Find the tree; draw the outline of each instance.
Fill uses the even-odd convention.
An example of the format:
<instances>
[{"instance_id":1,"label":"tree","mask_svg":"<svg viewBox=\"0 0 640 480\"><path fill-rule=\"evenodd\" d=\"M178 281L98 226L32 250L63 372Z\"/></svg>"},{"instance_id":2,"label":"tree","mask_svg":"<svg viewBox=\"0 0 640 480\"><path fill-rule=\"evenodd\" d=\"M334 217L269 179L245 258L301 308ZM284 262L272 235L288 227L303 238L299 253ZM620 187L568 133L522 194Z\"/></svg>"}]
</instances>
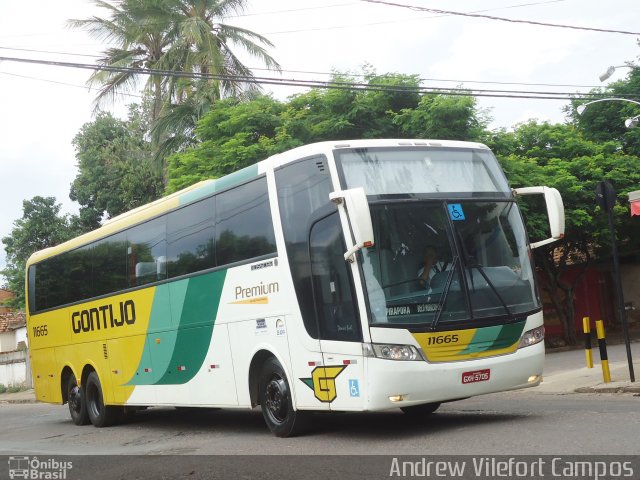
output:
<instances>
[{"instance_id":1,"label":"tree","mask_svg":"<svg viewBox=\"0 0 640 480\"><path fill-rule=\"evenodd\" d=\"M426 136L433 138L477 140L483 137L487 120L483 112L478 111L474 98L426 95L418 94L419 79L414 76L394 74L377 75L368 68L364 75L367 85L359 89L317 89L291 97L286 104L265 96L257 96L248 100L229 99L219 102L200 120L196 133L199 142L191 148L169 158L167 171L168 191L172 192L206 178L216 178L293 147L318 141L366 138L420 138ZM350 84L356 81L352 75L335 74L332 79L335 84Z\"/></svg>"},{"instance_id":2,"label":"tree","mask_svg":"<svg viewBox=\"0 0 640 480\"><path fill-rule=\"evenodd\" d=\"M252 164L271 155L302 144L289 137L282 129L284 121L282 116L286 108L285 104L266 96L261 96L245 103L234 99L226 99L216 103L211 110L199 123L197 134L201 141L197 146L182 153L174 155L168 159L168 191L173 192L207 178L217 178Z\"/></svg>"},{"instance_id":3,"label":"tree","mask_svg":"<svg viewBox=\"0 0 640 480\"><path fill-rule=\"evenodd\" d=\"M29 257L36 251L62 243L76 234L70 226L69 217L60 215L61 204L56 203L55 197L43 197L37 196L23 202L23 217L14 221L14 227L9 235L2 239L6 254L7 265L1 273L7 280L7 288L17 295L9 301L9 305L15 308L23 309L25 304L25 265Z\"/></svg>"},{"instance_id":4,"label":"tree","mask_svg":"<svg viewBox=\"0 0 640 480\"><path fill-rule=\"evenodd\" d=\"M578 116L576 108L587 101L582 100L573 100L566 110L574 125L581 130L587 139L599 142L616 141L626 153L636 156L640 155L640 128L626 128L624 120L640 115L640 106L633 103L621 101L611 101L594 103L585 108L584 112ZM640 67L629 64L630 70L626 78L608 85L605 89L595 89L590 92L601 98L625 98L638 101L638 93L640 89Z\"/></svg>"},{"instance_id":5,"label":"tree","mask_svg":"<svg viewBox=\"0 0 640 480\"><path fill-rule=\"evenodd\" d=\"M71 27L86 29L95 39L116 45L107 49L98 61L101 66L123 69L125 71L98 70L91 75L88 82L90 86L98 85L100 89L96 101L96 109L114 101L119 93L129 93L136 88L141 70L163 68L162 59L174 33L170 27L172 20L172 12L167 1L161 0L125 0L121 2L112 2L100 0L94 0L95 5L108 11L107 18L95 17L83 20L77 19L68 21ZM149 75L144 89L153 97L152 122L159 117L163 100L163 89L166 79L160 75Z\"/></svg>"},{"instance_id":6,"label":"tree","mask_svg":"<svg viewBox=\"0 0 640 480\"><path fill-rule=\"evenodd\" d=\"M591 263L598 258L607 256L610 251L610 238L605 215L595 203L595 186L600 181L609 179L617 190L619 203L614 210L622 252L633 246L628 240L640 234L640 225L629 218L628 207L624 206L627 192L637 189L640 182L640 158L626 154L616 142L596 142L588 139L573 125L529 122L520 125L512 132L499 132L493 137L491 146L498 157L510 182L513 187L543 185L557 188L562 194L565 208L566 230L563 240L535 250L536 263L542 270L547 280L548 289L564 327L565 339L568 343L576 343L573 296L576 285ZM524 203L523 210L530 236L539 239L547 237L548 224L545 214L537 214ZM567 281L565 273L569 265L575 265L581 268L581 274L571 282Z\"/></svg>"},{"instance_id":7,"label":"tree","mask_svg":"<svg viewBox=\"0 0 640 480\"><path fill-rule=\"evenodd\" d=\"M265 37L253 32L226 24L222 21L231 14L243 11L247 0L125 0L118 2L94 0L96 4L109 12L106 18L94 17L90 19L70 21L71 26L86 29L97 38L115 44L98 63L106 67L115 67L126 71L99 70L89 78L89 84L102 86L96 102L100 106L104 100L113 100L116 94L131 91L145 69L152 69L185 73L181 76L149 75L145 88L153 98L151 121L156 146L163 145L162 149L157 151L157 158L162 159L168 149L176 150L189 141L197 120L219 99L225 96L234 96L246 90L255 90L251 81L253 74L238 58L233 49L239 48L261 61L269 68L278 70L279 66L262 46L273 46Z\"/></svg>"},{"instance_id":8,"label":"tree","mask_svg":"<svg viewBox=\"0 0 640 480\"><path fill-rule=\"evenodd\" d=\"M80 224L84 230L96 229L104 216L112 217L158 198L162 194L163 186L162 175L154 168L152 160L153 156L150 142L145 139L146 127L143 114L135 106L130 109L129 119L125 121L117 119L107 113L99 113L94 121L84 125L73 141L78 162L78 174L71 185L70 198L80 204Z\"/></svg>"}]
</instances>

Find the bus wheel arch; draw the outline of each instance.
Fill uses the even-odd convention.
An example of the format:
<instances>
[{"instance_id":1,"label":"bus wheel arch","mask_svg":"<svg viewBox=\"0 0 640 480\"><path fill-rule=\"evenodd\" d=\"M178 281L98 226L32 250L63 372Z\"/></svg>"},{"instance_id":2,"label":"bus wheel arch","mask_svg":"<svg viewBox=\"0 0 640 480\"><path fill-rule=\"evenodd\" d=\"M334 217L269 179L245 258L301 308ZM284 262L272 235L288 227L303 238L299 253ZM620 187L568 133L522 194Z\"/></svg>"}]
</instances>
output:
<instances>
[{"instance_id":1,"label":"bus wheel arch","mask_svg":"<svg viewBox=\"0 0 640 480\"><path fill-rule=\"evenodd\" d=\"M91 373L96 371L92 364L86 364L83 368L81 378L81 384L84 389L85 386L88 378Z\"/></svg>"},{"instance_id":2,"label":"bus wheel arch","mask_svg":"<svg viewBox=\"0 0 640 480\"><path fill-rule=\"evenodd\" d=\"M68 388L67 388L69 380L72 375L75 379L75 375L71 367L67 365L65 365L60 375L60 384L62 403L63 404L67 403L68 399Z\"/></svg>"},{"instance_id":3,"label":"bus wheel arch","mask_svg":"<svg viewBox=\"0 0 640 480\"><path fill-rule=\"evenodd\" d=\"M251 361L249 369L249 389L251 406L254 407L260 404L259 391L259 382L263 367L269 358L276 358L272 352L263 349L256 352Z\"/></svg>"}]
</instances>

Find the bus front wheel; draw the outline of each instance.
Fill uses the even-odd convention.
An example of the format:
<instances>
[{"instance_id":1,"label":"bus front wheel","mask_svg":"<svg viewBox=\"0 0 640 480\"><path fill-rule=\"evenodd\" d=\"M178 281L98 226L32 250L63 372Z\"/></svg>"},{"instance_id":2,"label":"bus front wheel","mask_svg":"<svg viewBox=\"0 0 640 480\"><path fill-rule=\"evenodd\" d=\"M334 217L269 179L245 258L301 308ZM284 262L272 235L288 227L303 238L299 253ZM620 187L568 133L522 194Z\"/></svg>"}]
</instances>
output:
<instances>
[{"instance_id":1,"label":"bus front wheel","mask_svg":"<svg viewBox=\"0 0 640 480\"><path fill-rule=\"evenodd\" d=\"M88 377L86 382L85 389L86 407L89 419L94 426L100 428L112 425L122 416L122 407L108 406L104 405L104 399L101 385L98 376L96 372L91 372Z\"/></svg>"},{"instance_id":2,"label":"bus front wheel","mask_svg":"<svg viewBox=\"0 0 640 480\"><path fill-rule=\"evenodd\" d=\"M441 403L439 402L435 402L433 403L429 403L418 405L406 407L402 407L401 409L405 414L416 417L429 415L436 411L440 407Z\"/></svg>"},{"instance_id":3,"label":"bus front wheel","mask_svg":"<svg viewBox=\"0 0 640 480\"><path fill-rule=\"evenodd\" d=\"M67 401L71 418L75 425L85 425L90 422L87 411L84 390L78 384L75 376L72 372L68 379L66 388L67 390Z\"/></svg>"},{"instance_id":4,"label":"bus front wheel","mask_svg":"<svg viewBox=\"0 0 640 480\"><path fill-rule=\"evenodd\" d=\"M289 437L302 433L308 422L308 416L307 412L296 411L293 407L290 386L283 369L275 358L270 358L265 362L260 376L259 391L262 414L267 425L273 434L279 437Z\"/></svg>"}]
</instances>

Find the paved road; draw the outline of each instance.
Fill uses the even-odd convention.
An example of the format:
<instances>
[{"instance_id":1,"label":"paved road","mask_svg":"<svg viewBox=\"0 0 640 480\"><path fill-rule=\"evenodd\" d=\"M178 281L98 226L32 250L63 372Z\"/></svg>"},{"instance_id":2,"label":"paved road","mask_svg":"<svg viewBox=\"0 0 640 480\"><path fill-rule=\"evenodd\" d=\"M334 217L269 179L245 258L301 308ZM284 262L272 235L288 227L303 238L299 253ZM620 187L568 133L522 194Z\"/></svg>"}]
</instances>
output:
<instances>
[{"instance_id":1,"label":"paved road","mask_svg":"<svg viewBox=\"0 0 640 480\"><path fill-rule=\"evenodd\" d=\"M428 420L418 422L409 419L399 411L370 414L318 414L313 433L299 438L277 439L267 431L259 411L179 411L171 409L152 409L138 414L135 420L127 424L104 429L73 426L65 406L38 404L0 404L0 454L307 454L366 454L445 455L468 454L480 455L545 454L639 454L640 396L632 394L547 394L528 390L483 396L444 405Z\"/></svg>"},{"instance_id":2,"label":"paved road","mask_svg":"<svg viewBox=\"0 0 640 480\"><path fill-rule=\"evenodd\" d=\"M370 455L410 455L471 463L470 454L481 457L499 455L585 455L580 460L602 459L598 454L608 454L613 462L626 460L620 455L633 455L634 479L640 471L638 428L640 421L640 393L573 393L577 387L602 388L600 368L585 369L583 351L569 351L547 355L544 384L533 389L490 395L443 405L438 412L426 420L417 422L396 411L383 413L318 415L312 432L306 436L289 439L276 439L266 429L259 410L250 411L150 409L140 413L132 422L112 428L75 427L70 420L66 406L31 403L5 403L7 394L0 401L0 480L9 476L8 455L73 461L73 469L67 472L67 479L111 479L182 478L192 480L209 478L278 479L366 479L389 478L390 457ZM611 350L613 379L629 388L627 365L623 349L619 345ZM464 475L448 478L489 478L486 474L472 475L470 467ZM33 393L13 394L28 401ZM634 344L634 358L639 359L638 344Z\"/></svg>"}]
</instances>

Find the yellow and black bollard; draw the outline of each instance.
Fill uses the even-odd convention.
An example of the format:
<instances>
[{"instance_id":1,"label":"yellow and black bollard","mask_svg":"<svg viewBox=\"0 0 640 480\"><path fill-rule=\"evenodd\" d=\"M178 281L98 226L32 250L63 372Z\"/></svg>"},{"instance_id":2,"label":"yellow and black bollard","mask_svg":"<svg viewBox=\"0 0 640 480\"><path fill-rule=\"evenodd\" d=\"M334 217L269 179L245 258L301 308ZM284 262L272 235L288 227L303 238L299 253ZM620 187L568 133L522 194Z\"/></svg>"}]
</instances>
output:
<instances>
[{"instance_id":1,"label":"yellow and black bollard","mask_svg":"<svg viewBox=\"0 0 640 480\"><path fill-rule=\"evenodd\" d=\"M585 349L586 363L588 368L593 368L593 356L591 339L590 318L588 317L583 317L583 327L584 335Z\"/></svg>"},{"instance_id":2,"label":"yellow and black bollard","mask_svg":"<svg viewBox=\"0 0 640 480\"><path fill-rule=\"evenodd\" d=\"M602 370L604 383L610 383L611 379L609 366L606 345L604 325L602 320L596 320L596 329L599 347L601 363Z\"/></svg>"}]
</instances>

